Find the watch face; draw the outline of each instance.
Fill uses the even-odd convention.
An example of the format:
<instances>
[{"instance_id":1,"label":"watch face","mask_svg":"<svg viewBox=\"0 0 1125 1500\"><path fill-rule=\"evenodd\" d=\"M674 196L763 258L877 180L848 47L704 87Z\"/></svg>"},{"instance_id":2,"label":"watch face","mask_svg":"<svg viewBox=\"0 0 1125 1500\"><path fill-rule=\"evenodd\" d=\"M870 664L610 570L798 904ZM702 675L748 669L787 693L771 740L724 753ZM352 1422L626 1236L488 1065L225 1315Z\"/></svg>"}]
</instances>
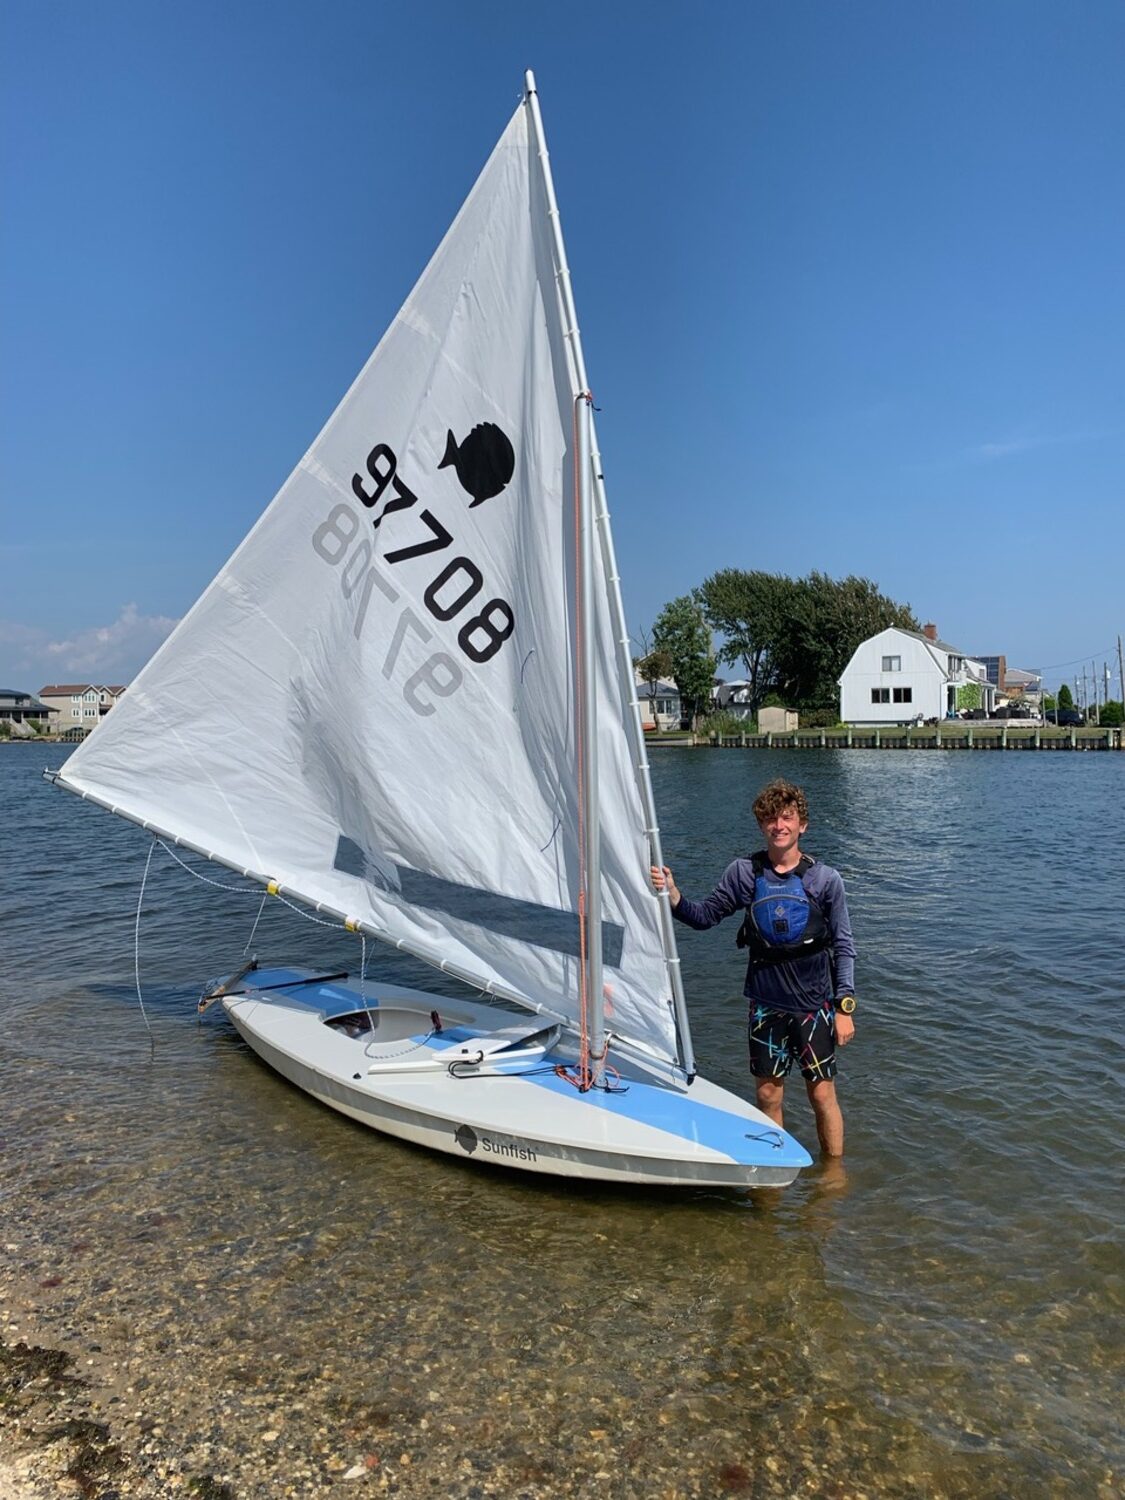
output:
<instances>
[{"instance_id":1,"label":"watch face","mask_svg":"<svg viewBox=\"0 0 1125 1500\"><path fill-rule=\"evenodd\" d=\"M839 1003L838 1007L841 1012L845 1014L851 1014L856 1009L856 1002L854 997L844 997Z\"/></svg>"}]
</instances>

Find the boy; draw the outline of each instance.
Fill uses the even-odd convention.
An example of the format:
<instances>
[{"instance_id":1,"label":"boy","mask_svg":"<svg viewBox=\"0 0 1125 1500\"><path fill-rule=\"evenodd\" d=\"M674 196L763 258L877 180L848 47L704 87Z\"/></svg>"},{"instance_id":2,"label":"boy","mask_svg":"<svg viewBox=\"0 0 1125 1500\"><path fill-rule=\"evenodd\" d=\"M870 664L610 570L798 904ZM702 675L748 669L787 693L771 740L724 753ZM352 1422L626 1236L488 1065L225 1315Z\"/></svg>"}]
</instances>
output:
<instances>
[{"instance_id":1,"label":"boy","mask_svg":"<svg viewBox=\"0 0 1125 1500\"><path fill-rule=\"evenodd\" d=\"M737 943L750 949L744 992L750 1003L749 1028L750 1066L755 1079L758 1107L780 1126L785 1079L795 1059L804 1077L823 1153L834 1158L843 1155L843 1122L835 1087L835 1045L844 1046L854 1037L854 947L843 884L837 871L801 852L799 841L808 828L808 802L801 788L777 779L761 790L752 808L767 845L766 851L731 862L714 891L699 903L681 896L669 868L651 867L654 889L667 889L674 917L693 928L704 931L738 910L746 912Z\"/></svg>"}]
</instances>

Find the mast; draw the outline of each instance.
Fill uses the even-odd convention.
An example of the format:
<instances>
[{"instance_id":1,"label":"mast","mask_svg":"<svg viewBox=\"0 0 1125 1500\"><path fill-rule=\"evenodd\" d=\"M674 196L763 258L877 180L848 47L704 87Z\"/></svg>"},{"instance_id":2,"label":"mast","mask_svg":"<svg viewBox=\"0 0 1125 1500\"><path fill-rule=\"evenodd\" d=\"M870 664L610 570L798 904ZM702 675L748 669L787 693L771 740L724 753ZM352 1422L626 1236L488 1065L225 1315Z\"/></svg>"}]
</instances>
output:
<instances>
[{"instance_id":1,"label":"mast","mask_svg":"<svg viewBox=\"0 0 1125 1500\"><path fill-rule=\"evenodd\" d=\"M577 383L576 410L578 434L579 504L592 521L582 525L582 538L596 531L609 588L609 600L621 682L626 687L629 710L627 724L653 864L663 863L647 757L645 752L618 573L609 524L609 516L571 280L534 75L530 69L525 72L525 91L545 184L548 213L554 245L557 278L566 327L564 333L571 350ZM600 880L589 892L592 899L587 908L593 937L588 945L589 1047L599 1071L605 1048L600 928ZM659 896L661 934L670 985L683 1068L691 1080L695 1066L680 966L673 933L669 899L666 892ZM584 723L596 753L595 697L589 629L583 628L585 661L579 664L585 686ZM586 821L584 861L589 879L597 869L596 777L590 806L595 822ZM583 574L589 578L589 558L583 564Z\"/></svg>"},{"instance_id":2,"label":"mast","mask_svg":"<svg viewBox=\"0 0 1125 1500\"><path fill-rule=\"evenodd\" d=\"M592 1084L600 1083L605 1061L604 992L601 931L602 918L599 789L595 669L593 649L595 605L592 585L596 546L591 483L591 400L584 388L576 397L576 464L579 535L578 594L579 633L578 678L580 752L579 781L584 888L580 895L586 942L585 1056L582 1069Z\"/></svg>"}]
</instances>

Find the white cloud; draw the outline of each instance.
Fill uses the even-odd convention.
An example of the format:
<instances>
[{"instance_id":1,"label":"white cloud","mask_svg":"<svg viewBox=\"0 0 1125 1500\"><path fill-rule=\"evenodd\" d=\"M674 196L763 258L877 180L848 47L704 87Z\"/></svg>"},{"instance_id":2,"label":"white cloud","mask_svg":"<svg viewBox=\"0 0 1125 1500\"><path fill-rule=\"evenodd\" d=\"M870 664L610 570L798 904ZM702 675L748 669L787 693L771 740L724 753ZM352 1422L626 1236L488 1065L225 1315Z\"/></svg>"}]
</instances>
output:
<instances>
[{"instance_id":1,"label":"white cloud","mask_svg":"<svg viewBox=\"0 0 1125 1500\"><path fill-rule=\"evenodd\" d=\"M1082 443L1100 438L1102 433L1081 431L1057 433L1036 433L1026 430L1001 440L980 443L967 450L969 458L989 460L1008 457L1043 447Z\"/></svg>"},{"instance_id":2,"label":"white cloud","mask_svg":"<svg viewBox=\"0 0 1125 1500\"><path fill-rule=\"evenodd\" d=\"M52 639L48 631L0 620L0 676L5 686L34 692L50 681L77 680L129 683L179 621L170 617L141 615L134 603L124 605L117 619L109 625L91 626L63 639Z\"/></svg>"}]
</instances>

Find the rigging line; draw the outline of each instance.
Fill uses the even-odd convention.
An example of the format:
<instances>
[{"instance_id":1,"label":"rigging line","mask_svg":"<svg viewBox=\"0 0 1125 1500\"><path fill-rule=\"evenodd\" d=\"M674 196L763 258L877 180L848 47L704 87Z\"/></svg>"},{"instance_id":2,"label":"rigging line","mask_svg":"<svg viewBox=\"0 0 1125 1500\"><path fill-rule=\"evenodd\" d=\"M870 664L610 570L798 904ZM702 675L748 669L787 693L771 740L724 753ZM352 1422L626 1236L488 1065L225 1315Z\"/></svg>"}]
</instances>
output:
<instances>
[{"instance_id":1,"label":"rigging line","mask_svg":"<svg viewBox=\"0 0 1125 1500\"><path fill-rule=\"evenodd\" d=\"M244 956L250 954L255 935L268 897L268 889L262 893L261 902L250 933L243 951Z\"/></svg>"},{"instance_id":2,"label":"rigging line","mask_svg":"<svg viewBox=\"0 0 1125 1500\"><path fill-rule=\"evenodd\" d=\"M161 838L154 836L154 841L183 869L195 878L212 887L230 893L244 895L257 895L256 888L247 886L241 887L230 886L214 880L204 875L190 866Z\"/></svg>"},{"instance_id":3,"label":"rigging line","mask_svg":"<svg viewBox=\"0 0 1125 1500\"><path fill-rule=\"evenodd\" d=\"M346 924L336 921L328 921L313 914L284 896L278 893L276 899L292 911L315 924L339 930L347 930Z\"/></svg>"},{"instance_id":4,"label":"rigging line","mask_svg":"<svg viewBox=\"0 0 1125 1500\"><path fill-rule=\"evenodd\" d=\"M384 1053L375 1058L369 1049L373 1046L381 1044L374 1041L364 1042L364 1054L368 1059L378 1062L396 1059L417 1051L427 1046L428 1042L438 1034L437 1029L432 1030L418 1041L394 1053ZM371 1029L374 1031L374 1024Z\"/></svg>"},{"instance_id":5,"label":"rigging line","mask_svg":"<svg viewBox=\"0 0 1125 1500\"><path fill-rule=\"evenodd\" d=\"M139 893L135 919L134 946L134 964L136 989L142 1017L149 1035L151 1051L153 1056L155 1052L155 1038L145 1008L141 984L139 963L140 929L143 902L153 851L157 841L155 837L150 843Z\"/></svg>"}]
</instances>

